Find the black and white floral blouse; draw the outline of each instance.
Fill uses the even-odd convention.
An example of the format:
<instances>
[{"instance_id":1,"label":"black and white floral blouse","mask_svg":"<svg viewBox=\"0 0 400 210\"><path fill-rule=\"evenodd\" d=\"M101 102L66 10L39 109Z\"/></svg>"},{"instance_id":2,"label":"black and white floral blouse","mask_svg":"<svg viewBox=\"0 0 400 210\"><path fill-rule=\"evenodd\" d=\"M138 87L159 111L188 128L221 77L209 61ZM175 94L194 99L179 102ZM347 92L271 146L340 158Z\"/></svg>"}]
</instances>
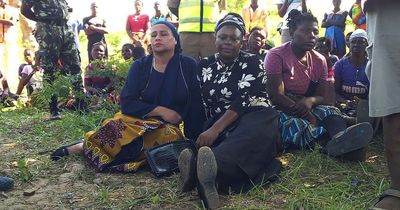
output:
<instances>
[{"instance_id":1,"label":"black and white floral blouse","mask_svg":"<svg viewBox=\"0 0 400 210\"><path fill-rule=\"evenodd\" d=\"M219 54L202 59L199 64L198 80L199 80L202 93L202 97L206 113L207 119L219 116L229 109L236 112L239 116L242 114L258 108L261 106L269 107L271 102L267 99L266 86L266 77L262 61L255 55L246 53L241 51L238 57L231 64L226 64L219 59Z\"/></svg>"}]
</instances>

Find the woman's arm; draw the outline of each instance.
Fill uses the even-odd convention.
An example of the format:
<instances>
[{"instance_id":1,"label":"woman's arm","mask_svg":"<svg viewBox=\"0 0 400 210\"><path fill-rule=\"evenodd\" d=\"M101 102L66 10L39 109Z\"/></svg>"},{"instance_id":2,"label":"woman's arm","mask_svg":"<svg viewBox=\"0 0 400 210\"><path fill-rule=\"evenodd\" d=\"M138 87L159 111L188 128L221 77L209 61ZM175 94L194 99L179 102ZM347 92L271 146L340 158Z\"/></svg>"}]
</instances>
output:
<instances>
[{"instance_id":1,"label":"woman's arm","mask_svg":"<svg viewBox=\"0 0 400 210\"><path fill-rule=\"evenodd\" d=\"M121 95L121 112L126 115L139 118L159 116L169 123L176 124L181 121L181 117L178 113L173 110L153 104L145 102L141 99L141 93L143 84L147 82L145 77L146 73L144 67L144 60L139 60L134 62L130 69L123 89Z\"/></svg>"},{"instance_id":2,"label":"woman's arm","mask_svg":"<svg viewBox=\"0 0 400 210\"><path fill-rule=\"evenodd\" d=\"M144 28L144 32L141 38L142 41L145 41L146 37L148 36L149 30L151 27L151 23L149 17L147 17L147 21Z\"/></svg>"},{"instance_id":3,"label":"woman's arm","mask_svg":"<svg viewBox=\"0 0 400 210\"><path fill-rule=\"evenodd\" d=\"M127 34L133 42L136 42L137 41L135 37L133 36L131 28L129 21L129 17L128 15L126 22L126 32Z\"/></svg>"},{"instance_id":4,"label":"woman's arm","mask_svg":"<svg viewBox=\"0 0 400 210\"><path fill-rule=\"evenodd\" d=\"M317 124L317 121L310 111L313 105L320 102L321 98L317 97L306 97L296 102L291 99L285 95L284 88L284 84L282 80L282 75L268 75L267 86L267 90L271 100L273 104L277 106L278 109L290 115L299 117L309 121L313 124Z\"/></svg>"},{"instance_id":5,"label":"woman's arm","mask_svg":"<svg viewBox=\"0 0 400 210\"><path fill-rule=\"evenodd\" d=\"M282 75L278 74L270 74L268 75L267 86L267 92L269 96L272 103L277 106L278 109L282 111L291 115L295 115L294 104L295 106L295 101L294 101L285 95L284 84L283 80Z\"/></svg>"},{"instance_id":6,"label":"woman's arm","mask_svg":"<svg viewBox=\"0 0 400 210\"><path fill-rule=\"evenodd\" d=\"M283 4L277 4L278 12L278 13L280 17L284 17L290 4L289 5L288 0L285 0Z\"/></svg>"},{"instance_id":7,"label":"woman's arm","mask_svg":"<svg viewBox=\"0 0 400 210\"><path fill-rule=\"evenodd\" d=\"M331 21L332 25L334 25L340 27L344 27L347 25L345 24L348 13L349 12L345 11L339 16L341 17L337 20L332 19Z\"/></svg>"},{"instance_id":8,"label":"woman's arm","mask_svg":"<svg viewBox=\"0 0 400 210\"><path fill-rule=\"evenodd\" d=\"M308 9L307 7L306 0L302 0L302 13L307 13Z\"/></svg>"},{"instance_id":9,"label":"woman's arm","mask_svg":"<svg viewBox=\"0 0 400 210\"><path fill-rule=\"evenodd\" d=\"M211 146L215 141L218 137L220 133L221 133L230 125L235 121L236 121L239 115L234 111L230 110L227 110L222 116L222 117L217 120L211 127L204 132L200 134L196 141L196 143L199 147L206 146Z\"/></svg>"},{"instance_id":10,"label":"woman's arm","mask_svg":"<svg viewBox=\"0 0 400 210\"><path fill-rule=\"evenodd\" d=\"M332 20L330 19L328 19L328 14L325 13L324 16L323 21L322 19L321 27L326 28L331 26L332 24Z\"/></svg>"},{"instance_id":11,"label":"woman's arm","mask_svg":"<svg viewBox=\"0 0 400 210\"><path fill-rule=\"evenodd\" d=\"M346 103L347 100L341 95L342 91L341 89L342 87L342 72L344 71L343 64L343 60L339 60L339 61L335 63L333 68L334 70L334 89L336 94L335 95L335 103L337 102L342 103Z\"/></svg>"},{"instance_id":12,"label":"woman's arm","mask_svg":"<svg viewBox=\"0 0 400 210\"><path fill-rule=\"evenodd\" d=\"M184 132L186 137L194 141L195 141L200 134L203 130L203 127L206 120L205 112L203 103L201 95L200 82L197 77L197 71L200 69L197 69L197 64L195 60L187 58L181 60L188 60L187 65L183 65L184 71L188 82L189 88L190 97L189 98L190 100L188 105L187 112L186 116L183 116L184 120ZM182 64L186 64L186 62L182 62Z\"/></svg>"},{"instance_id":13,"label":"woman's arm","mask_svg":"<svg viewBox=\"0 0 400 210\"><path fill-rule=\"evenodd\" d=\"M333 86L330 82L323 79L320 79L318 83L315 96L314 96L316 99L313 104L316 105L329 105L333 106L334 104L335 92Z\"/></svg>"},{"instance_id":14,"label":"woman's arm","mask_svg":"<svg viewBox=\"0 0 400 210\"><path fill-rule=\"evenodd\" d=\"M96 33L106 34L108 33L108 29L107 31L106 27L92 25L91 24L88 28L93 31L98 32Z\"/></svg>"}]
</instances>

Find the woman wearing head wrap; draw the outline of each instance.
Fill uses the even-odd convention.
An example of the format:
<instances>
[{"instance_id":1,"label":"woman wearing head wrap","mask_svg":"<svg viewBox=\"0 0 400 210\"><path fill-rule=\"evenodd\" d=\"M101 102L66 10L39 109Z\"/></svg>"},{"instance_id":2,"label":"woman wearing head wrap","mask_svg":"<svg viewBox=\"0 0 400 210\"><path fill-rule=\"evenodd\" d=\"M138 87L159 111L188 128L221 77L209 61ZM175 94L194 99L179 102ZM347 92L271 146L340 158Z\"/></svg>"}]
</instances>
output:
<instances>
[{"instance_id":1,"label":"woman wearing head wrap","mask_svg":"<svg viewBox=\"0 0 400 210\"><path fill-rule=\"evenodd\" d=\"M335 79L336 100L339 102L345 102L348 100L354 100L356 97L364 99L368 98L369 81L365 72L366 65L368 61L366 53L366 48L368 45L367 34L363 29L358 29L354 31L350 37L350 51L349 55L341 59L334 65Z\"/></svg>"},{"instance_id":2,"label":"woman wearing head wrap","mask_svg":"<svg viewBox=\"0 0 400 210\"><path fill-rule=\"evenodd\" d=\"M376 131L379 124L379 120L375 120L368 116L368 96L370 84L365 71L368 60L366 50L368 43L367 33L362 29L356 29L351 35L349 39L350 47L349 46L350 51L348 55L339 60L334 66L336 102L339 106L338 106L347 116L356 117L356 122L369 122L374 126Z\"/></svg>"},{"instance_id":3,"label":"woman wearing head wrap","mask_svg":"<svg viewBox=\"0 0 400 210\"><path fill-rule=\"evenodd\" d=\"M177 161L181 171L179 184L182 191L189 191L198 183L197 189L202 200L207 208L214 209L218 207L219 201L217 186L219 190L226 191L230 189L235 192L244 192L252 188L256 184L260 184L263 178L267 179L280 168L280 163L275 160L276 150L276 141L278 137L278 114L271 106L266 96L265 83L265 75L262 63L257 56L240 51L245 30L242 18L238 14L231 13L217 23L215 30L217 53L200 61L199 66L198 78L200 82L202 97L206 112L207 121L204 132L197 138L196 143L200 148L197 157L189 150L184 150Z\"/></svg>"},{"instance_id":4,"label":"woman wearing head wrap","mask_svg":"<svg viewBox=\"0 0 400 210\"><path fill-rule=\"evenodd\" d=\"M340 157L367 146L372 137L372 126L368 123L361 123L347 128L347 125L341 114L340 110L333 106L334 102L332 99L334 95L333 84L329 83L327 65L324 57L313 49L317 40L318 30L318 20L310 13L303 13L293 10L289 15L289 28L293 41L287 43L279 47L270 50L264 62L268 77L267 84L267 89L273 103L280 111L280 127L282 138L282 147L286 149L289 148L309 148L317 143L322 145L329 155L336 157ZM364 159L365 157L360 157L360 161ZM324 137L329 135L329 139Z\"/></svg>"},{"instance_id":5,"label":"woman wearing head wrap","mask_svg":"<svg viewBox=\"0 0 400 210\"><path fill-rule=\"evenodd\" d=\"M200 90L195 74L196 64L193 59L180 55L181 50L178 33L172 24L160 21L151 28L151 43L153 47L153 55L147 56L134 62L130 70L121 94L121 111L112 118L104 121L101 128L96 131L91 131L86 134L84 141L73 145L60 147L50 156L54 161L68 154L82 154L101 171L108 170L114 170L128 172L137 170L145 161L142 151L156 145L185 139L178 126L181 122L185 122L185 136L194 140L198 135L204 118L201 103Z\"/></svg>"},{"instance_id":6,"label":"woman wearing head wrap","mask_svg":"<svg viewBox=\"0 0 400 210\"><path fill-rule=\"evenodd\" d=\"M330 14L325 13L324 18L321 25L324 28L326 28L325 37L329 38L333 43L333 49L332 54L336 55L340 58L341 58L346 54L345 37L344 33L346 24L345 22L348 14L348 12L340 9L341 1L342 0L332 0L333 5L334 7L333 11L329 13Z\"/></svg>"}]
</instances>

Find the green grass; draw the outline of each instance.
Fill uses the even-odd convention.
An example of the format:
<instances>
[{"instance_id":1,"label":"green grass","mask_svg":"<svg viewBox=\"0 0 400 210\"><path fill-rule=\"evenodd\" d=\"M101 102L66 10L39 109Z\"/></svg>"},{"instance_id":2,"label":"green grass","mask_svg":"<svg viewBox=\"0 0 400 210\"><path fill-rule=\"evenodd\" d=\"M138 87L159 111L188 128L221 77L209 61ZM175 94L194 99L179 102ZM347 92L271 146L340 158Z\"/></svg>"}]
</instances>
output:
<instances>
[{"instance_id":1,"label":"green grass","mask_svg":"<svg viewBox=\"0 0 400 210\"><path fill-rule=\"evenodd\" d=\"M182 194L177 191L176 175L161 179L154 178L146 168L136 173L122 174L97 173L83 158L76 156L70 156L57 162L52 162L48 157L51 151L63 144L69 144L83 137L84 133L99 127L102 120L114 114L103 110L85 115L64 111L62 120L49 122L43 122L46 112L31 108L25 108L6 112L0 112L0 175L7 175L13 177L16 183L14 189L6 193L8 198L0 196L0 209L13 206L25 209L58 209L63 208L86 209L203 209L196 192ZM388 185L387 171L385 162L381 137L376 137L372 143L368 155L368 161L361 163L344 163L327 157L319 152L318 148L312 151L291 151L284 154L281 158L284 163L284 170L280 175L280 179L272 184L257 187L245 194L221 196L221 209L365 209L373 204L374 200ZM23 190L36 188L36 194L28 198L22 195Z\"/></svg>"}]
</instances>

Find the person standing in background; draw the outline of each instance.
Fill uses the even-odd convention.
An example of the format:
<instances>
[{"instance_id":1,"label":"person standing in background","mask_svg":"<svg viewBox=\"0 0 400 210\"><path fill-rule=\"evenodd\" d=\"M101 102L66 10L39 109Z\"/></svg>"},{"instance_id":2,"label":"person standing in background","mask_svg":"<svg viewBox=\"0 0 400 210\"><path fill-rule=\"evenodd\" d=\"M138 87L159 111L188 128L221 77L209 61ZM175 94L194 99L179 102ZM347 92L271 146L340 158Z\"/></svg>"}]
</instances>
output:
<instances>
[{"instance_id":1,"label":"person standing in background","mask_svg":"<svg viewBox=\"0 0 400 210\"><path fill-rule=\"evenodd\" d=\"M336 55L340 58L342 58L346 53L346 46L345 37L344 33L346 24L345 22L348 14L348 12L340 9L341 1L342 0L333 0L332 3L333 3L334 9L331 13L327 14L326 13L322 22L322 28L326 28L325 37L329 38L333 43L333 47L332 54Z\"/></svg>"},{"instance_id":2,"label":"person standing in background","mask_svg":"<svg viewBox=\"0 0 400 210\"><path fill-rule=\"evenodd\" d=\"M281 37L281 44L283 44L287 42L292 40L291 36L289 32L289 28L287 24L288 23L287 19L288 15L291 10L296 9L302 12L303 13L307 12L307 7L306 0L274 0L274 2L277 6L278 8L278 12L279 16L283 18L283 22L281 28L280 27Z\"/></svg>"},{"instance_id":3,"label":"person standing in background","mask_svg":"<svg viewBox=\"0 0 400 210\"><path fill-rule=\"evenodd\" d=\"M26 17L36 22L37 27L35 37L39 45L39 50L36 54L37 60L34 65L40 65L43 69L49 84L55 79L54 75L57 70L57 62L61 60L63 67L63 73L72 75L74 80L74 90L83 93L83 88L81 74L81 65L72 30L67 24L71 10L66 0L60 0L56 1L52 0L43 0L39 1L35 0L22 0L21 13ZM60 111L57 105L57 97L54 93L51 98L50 107L50 116L47 120L61 119ZM85 105L84 101L78 98L74 102L75 106L80 109L84 109Z\"/></svg>"},{"instance_id":4,"label":"person standing in background","mask_svg":"<svg viewBox=\"0 0 400 210\"><path fill-rule=\"evenodd\" d=\"M201 58L212 55L217 51L214 44L215 38L214 30L217 19L220 14L224 14L226 9L226 0L221 0L168 0L168 7L173 14L179 17L179 34L183 51L182 54L191 57L199 62Z\"/></svg>"},{"instance_id":5,"label":"person standing in background","mask_svg":"<svg viewBox=\"0 0 400 210\"><path fill-rule=\"evenodd\" d=\"M154 4L155 15L151 18L150 23L151 21L151 26L158 22L159 21L171 21L171 17L169 17L169 14L165 15L163 14L161 10L161 6L159 2L157 0Z\"/></svg>"},{"instance_id":6,"label":"person standing in background","mask_svg":"<svg viewBox=\"0 0 400 210\"><path fill-rule=\"evenodd\" d=\"M362 9L361 4L361 0L356 0L356 1L351 8L349 12L349 15L356 27L354 28L358 29L361 29L366 30L366 16Z\"/></svg>"},{"instance_id":7,"label":"person standing in background","mask_svg":"<svg viewBox=\"0 0 400 210\"><path fill-rule=\"evenodd\" d=\"M370 81L369 104L369 113L370 117L383 117L383 132L387 161L391 183L389 189L385 191L372 209L377 209L398 210L400 206L400 96L397 94L400 89L400 38L400 31L398 21L400 17L400 1L396 0L364 0L365 11L367 16L367 27L369 39L369 45L367 48L367 52L369 59L366 69L367 75Z\"/></svg>"},{"instance_id":8,"label":"person standing in background","mask_svg":"<svg viewBox=\"0 0 400 210\"><path fill-rule=\"evenodd\" d=\"M93 58L91 54L92 50L93 44L99 42L103 42L106 46L107 50L107 46L105 36L108 32L106 25L106 21L102 18L98 16L98 7L97 3L93 2L92 4L91 2L91 15L83 19L83 23L85 34L87 35L88 41L88 45L87 47L89 62L93 61ZM108 51L106 51L105 56L108 57Z\"/></svg>"},{"instance_id":9,"label":"person standing in background","mask_svg":"<svg viewBox=\"0 0 400 210\"><path fill-rule=\"evenodd\" d=\"M68 25L72 27L71 28L74 34L75 42L75 43L76 44L78 51L80 46L79 41L79 35L80 31L84 29L82 22L79 21L79 19L71 19L68 21Z\"/></svg>"},{"instance_id":10,"label":"person standing in background","mask_svg":"<svg viewBox=\"0 0 400 210\"><path fill-rule=\"evenodd\" d=\"M135 0L135 12L133 15L129 15L127 18L126 25L126 31L131 40L132 40L135 47L141 47L145 45L147 33L150 27L150 22L149 17L147 14L143 14L142 12L143 2L140 0Z\"/></svg>"},{"instance_id":11,"label":"person standing in background","mask_svg":"<svg viewBox=\"0 0 400 210\"><path fill-rule=\"evenodd\" d=\"M267 22L267 12L264 8L259 6L258 4L258 0L251 0L251 4L247 7L246 7L242 10L242 14L246 28L246 33L249 37L250 31L255 27L262 27L265 31L266 32L268 31Z\"/></svg>"}]
</instances>

